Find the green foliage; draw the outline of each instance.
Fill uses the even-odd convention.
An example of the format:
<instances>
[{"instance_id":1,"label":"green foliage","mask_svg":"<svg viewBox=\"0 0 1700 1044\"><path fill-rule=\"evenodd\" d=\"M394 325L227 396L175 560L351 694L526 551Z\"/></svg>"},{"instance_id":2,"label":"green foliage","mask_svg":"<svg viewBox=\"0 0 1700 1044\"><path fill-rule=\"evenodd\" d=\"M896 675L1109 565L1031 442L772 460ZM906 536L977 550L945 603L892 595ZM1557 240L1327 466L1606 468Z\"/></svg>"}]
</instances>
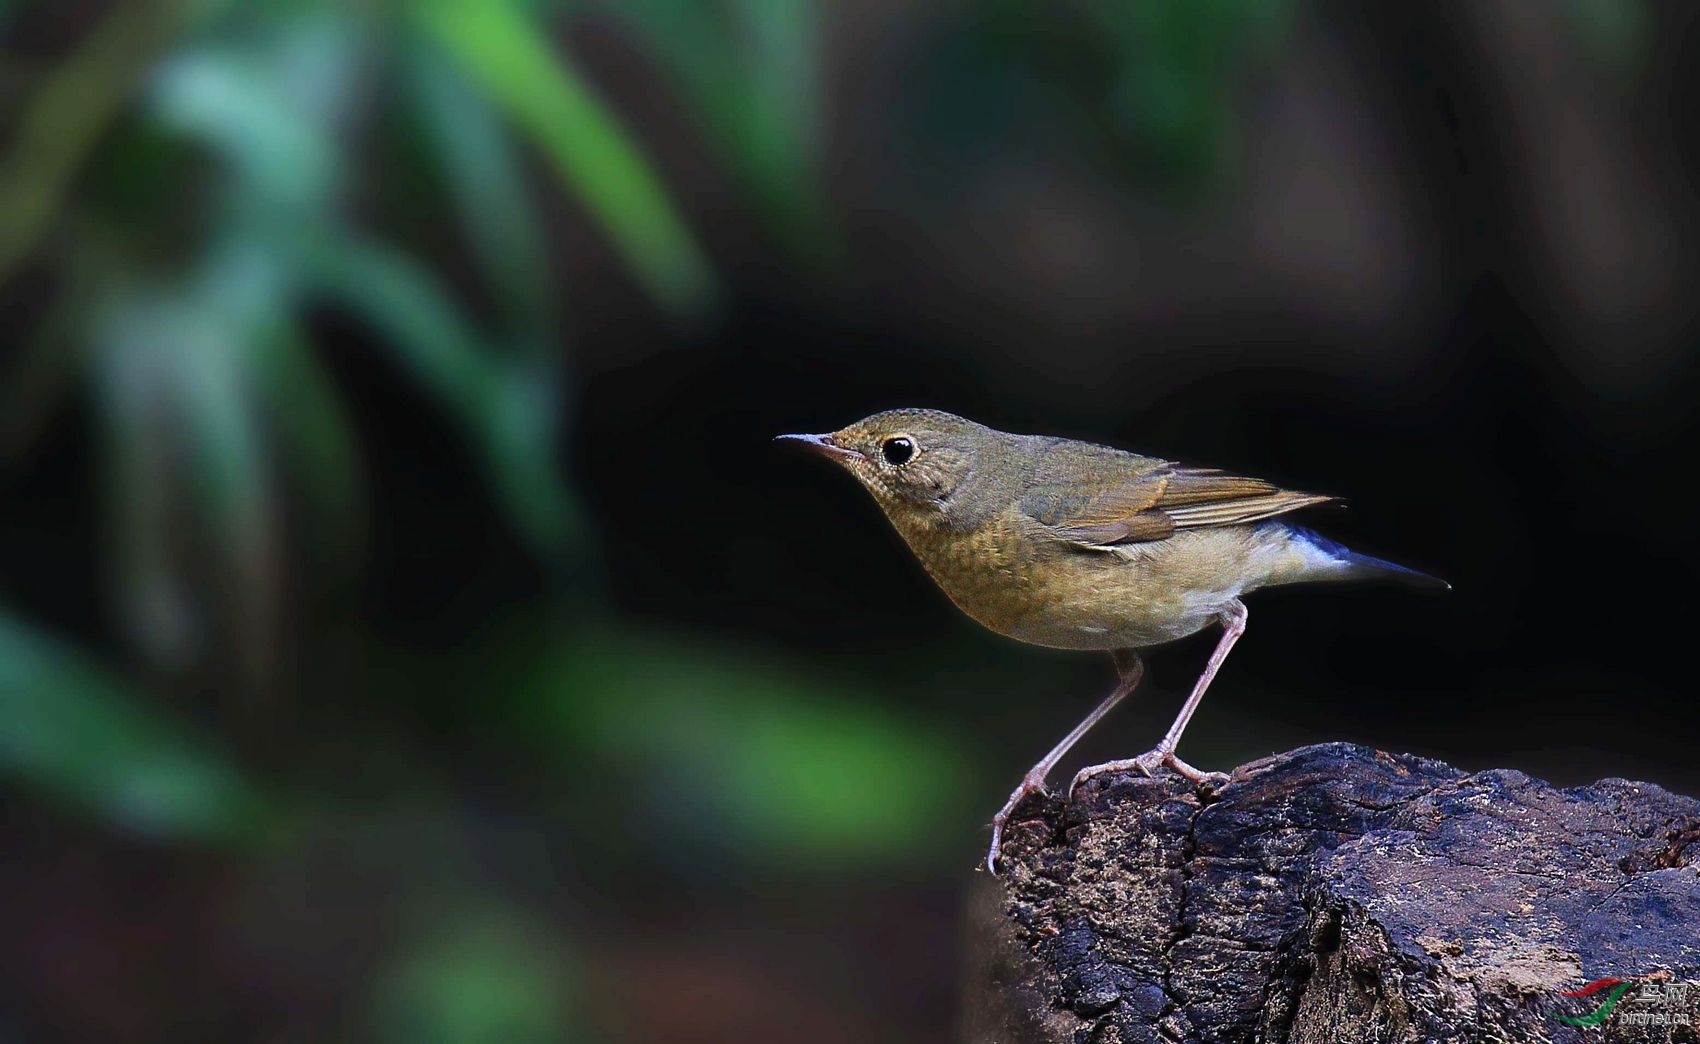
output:
<instances>
[{"instance_id":1,"label":"green foliage","mask_svg":"<svg viewBox=\"0 0 1700 1044\"><path fill-rule=\"evenodd\" d=\"M480 1044L497 1041L530 1044L581 1039L567 1031L574 1021L571 1002L576 975L555 941L514 910L488 906L433 910L428 923L399 947L389 967L380 976L373 1013L376 1040L390 1042L434 1041L443 1044Z\"/></svg>"},{"instance_id":2,"label":"green foliage","mask_svg":"<svg viewBox=\"0 0 1700 1044\"><path fill-rule=\"evenodd\" d=\"M556 369L549 360L530 357L508 358L491 350L429 273L406 255L372 243L345 241L316 255L313 275L325 298L336 300L383 334L407 372L441 404L479 450L494 487L523 533L545 554L564 547L572 535L575 509L560 479L554 456L555 416L559 396Z\"/></svg>"},{"instance_id":3,"label":"green foliage","mask_svg":"<svg viewBox=\"0 0 1700 1044\"><path fill-rule=\"evenodd\" d=\"M253 372L259 385L267 390L258 422L274 433L281 467L295 476L300 493L299 510L319 536L318 546L329 552L325 560L333 565L347 561L353 549L364 545L366 535L365 472L356 449L354 431L336 387L297 322L282 318L265 339Z\"/></svg>"},{"instance_id":4,"label":"green foliage","mask_svg":"<svg viewBox=\"0 0 1700 1044\"><path fill-rule=\"evenodd\" d=\"M1654 14L1643 0L1569 0L1562 7L1562 12L1569 22L1583 55L1621 81L1630 82L1643 70L1649 54Z\"/></svg>"},{"instance_id":5,"label":"green foliage","mask_svg":"<svg viewBox=\"0 0 1700 1044\"><path fill-rule=\"evenodd\" d=\"M722 156L779 242L799 257L820 261L832 250L818 191L821 12L817 0L626 0L607 5L608 12L633 24L675 78L679 96L718 143Z\"/></svg>"},{"instance_id":6,"label":"green foliage","mask_svg":"<svg viewBox=\"0 0 1700 1044\"><path fill-rule=\"evenodd\" d=\"M275 497L256 405L259 389L252 378L253 358L265 342L248 329L266 323L264 290L252 295L247 280L265 276L232 257L179 285L138 284L107 296L94 320L90 359L106 429L117 522L126 539L119 542L129 619L145 650L161 662L181 660L190 645L182 579L174 565L173 494L182 491L208 521L226 572L244 597L239 602L246 617L237 632L248 667L258 669L264 656L263 615L268 605Z\"/></svg>"},{"instance_id":7,"label":"green foliage","mask_svg":"<svg viewBox=\"0 0 1700 1044\"><path fill-rule=\"evenodd\" d=\"M678 216L664 188L622 126L562 55L548 47L545 35L525 9L509 0L419 0L417 11L425 31L545 153L565 185L573 189L600 223L635 274L657 300L675 311L688 312L701 308L712 291L712 279L705 259Z\"/></svg>"},{"instance_id":8,"label":"green foliage","mask_svg":"<svg viewBox=\"0 0 1700 1044\"><path fill-rule=\"evenodd\" d=\"M1038 67L1042 81L1059 94L1060 111L1104 151L1135 173L1145 189L1175 201L1202 197L1234 168L1245 86L1284 44L1292 0L1158 0L1135 4L1098 0L1058 6L1022 0L983 0L977 8L994 38Z\"/></svg>"},{"instance_id":9,"label":"green foliage","mask_svg":"<svg viewBox=\"0 0 1700 1044\"><path fill-rule=\"evenodd\" d=\"M345 553L364 533L362 467L344 402L302 326L310 309L330 302L369 324L391 351L396 370L433 395L484 463L493 492L542 559L553 562L576 544L576 509L556 463L565 390L548 257L507 118L581 179L574 182L663 304L698 309L713 282L646 162L519 7L476 4L445 52L432 28L441 3L391 15L304 4L200 5L181 22L147 5L121 5L42 87L0 177L14 199L0 228L0 275L44 237L78 161L113 115L167 25L180 35L115 134L104 144L88 194L75 201L61 299L5 379L6 449L24 452L80 370L95 390L108 450L109 500L126 622L141 651L161 663L181 663L214 600L238 606L244 661L263 672L274 614L283 489L298 489L320 546ZM360 96L406 101L502 314L495 329L482 329L422 257L349 219L352 198L381 188L350 148ZM188 520L216 538L204 549L172 538ZM514 72L547 80L542 92L520 92ZM475 91L462 72L492 79Z\"/></svg>"},{"instance_id":10,"label":"green foliage","mask_svg":"<svg viewBox=\"0 0 1700 1044\"><path fill-rule=\"evenodd\" d=\"M592 630L514 654L507 682L514 733L558 756L606 767L634 781L656 815L672 809L691 818L690 835L713 838L741 861L779 868L869 862L899 864L942 854L937 844L966 806L972 777L971 760L943 729L882 706L871 694L691 641Z\"/></svg>"},{"instance_id":11,"label":"green foliage","mask_svg":"<svg viewBox=\"0 0 1700 1044\"><path fill-rule=\"evenodd\" d=\"M9 151L0 164L0 266L0 283L4 282L46 234L64 199L71 178L118 111L130 86L168 37L174 23L172 3L130 3L116 5L65 60L47 74L23 109ZM0 8L0 19L11 12Z\"/></svg>"},{"instance_id":12,"label":"green foliage","mask_svg":"<svg viewBox=\"0 0 1700 1044\"><path fill-rule=\"evenodd\" d=\"M0 731L0 771L79 812L97 817L123 833L176 842L229 842L253 837L273 820L269 804L218 747L166 713L150 709L132 688L70 649L0 611L0 717L7 723Z\"/></svg>"},{"instance_id":13,"label":"green foliage","mask_svg":"<svg viewBox=\"0 0 1700 1044\"><path fill-rule=\"evenodd\" d=\"M1236 138L1237 88L1249 64L1267 57L1269 49L1280 40L1290 5L1284 0L1160 0L1154 3L1124 4L1104 2L1093 4L1094 14L1111 34L1120 56L1109 96L1110 110L1137 140L1142 151L1184 177L1199 178L1220 166Z\"/></svg>"},{"instance_id":14,"label":"green foliage","mask_svg":"<svg viewBox=\"0 0 1700 1044\"><path fill-rule=\"evenodd\" d=\"M471 88L457 70L442 61L430 43L423 41L405 50L404 86L430 146L439 156L464 235L473 249L507 322L535 354L548 354L555 349L556 296L551 284L549 256L542 235L542 220L522 168L519 153L490 100Z\"/></svg>"}]
</instances>

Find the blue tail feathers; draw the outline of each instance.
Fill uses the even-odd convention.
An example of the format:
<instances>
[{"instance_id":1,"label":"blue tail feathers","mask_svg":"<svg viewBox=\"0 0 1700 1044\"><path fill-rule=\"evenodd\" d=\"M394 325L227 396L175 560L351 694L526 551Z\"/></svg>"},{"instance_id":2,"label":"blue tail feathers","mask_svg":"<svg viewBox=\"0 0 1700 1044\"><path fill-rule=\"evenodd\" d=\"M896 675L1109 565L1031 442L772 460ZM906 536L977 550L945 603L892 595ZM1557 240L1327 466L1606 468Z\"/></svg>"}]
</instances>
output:
<instances>
[{"instance_id":1,"label":"blue tail feathers","mask_svg":"<svg viewBox=\"0 0 1700 1044\"><path fill-rule=\"evenodd\" d=\"M1355 551L1310 529L1288 524L1291 534L1338 563L1346 577L1367 579L1378 578L1387 579L1417 587L1450 591L1451 585L1444 580L1402 565Z\"/></svg>"}]
</instances>

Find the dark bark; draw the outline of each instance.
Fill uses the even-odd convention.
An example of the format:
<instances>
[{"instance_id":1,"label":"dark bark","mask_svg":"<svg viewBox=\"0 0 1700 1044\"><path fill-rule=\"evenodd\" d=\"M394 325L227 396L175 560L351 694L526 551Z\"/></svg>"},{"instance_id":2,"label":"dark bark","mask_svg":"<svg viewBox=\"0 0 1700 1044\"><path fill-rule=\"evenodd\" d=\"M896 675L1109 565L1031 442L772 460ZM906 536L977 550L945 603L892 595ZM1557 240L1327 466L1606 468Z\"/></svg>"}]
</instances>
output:
<instances>
[{"instance_id":1,"label":"dark bark","mask_svg":"<svg viewBox=\"0 0 1700 1044\"><path fill-rule=\"evenodd\" d=\"M972 904L972 943L964 1012L965 1044L1105 1044L1140 1041L1213 1042L1526 1041L1600 1039L1557 1018L1589 1015L1611 991L1579 999L1561 995L1606 975L1634 981L1607 1022L1608 1040L1700 1040L1700 983L1681 1001L1653 999L1669 983L1700 982L1700 866L1700 803L1649 784L1612 779L1564 790L1510 769L1469 773L1426 759L1335 743L1305 748L1240 767L1219 794L1173 776L1110 775L1088 782L1065 809L1059 797L1033 799L1009 834L1001 877L980 874ZM1687 1026L1637 1023L1643 1013L1660 1013Z\"/></svg>"}]
</instances>

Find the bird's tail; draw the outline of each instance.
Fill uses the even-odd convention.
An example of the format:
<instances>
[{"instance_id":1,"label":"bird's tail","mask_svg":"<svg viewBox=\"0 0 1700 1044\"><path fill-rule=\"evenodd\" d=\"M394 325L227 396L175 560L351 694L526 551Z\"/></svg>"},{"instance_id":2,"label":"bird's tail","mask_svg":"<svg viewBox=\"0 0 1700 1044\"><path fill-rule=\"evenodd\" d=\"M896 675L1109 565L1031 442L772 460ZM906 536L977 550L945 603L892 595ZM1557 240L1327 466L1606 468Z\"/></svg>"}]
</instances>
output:
<instances>
[{"instance_id":1,"label":"bird's tail","mask_svg":"<svg viewBox=\"0 0 1700 1044\"><path fill-rule=\"evenodd\" d=\"M1289 533L1305 554L1313 574L1318 579L1386 579L1416 588L1435 590L1451 590L1451 584L1436 577L1396 563L1354 551L1307 528L1288 525Z\"/></svg>"}]
</instances>

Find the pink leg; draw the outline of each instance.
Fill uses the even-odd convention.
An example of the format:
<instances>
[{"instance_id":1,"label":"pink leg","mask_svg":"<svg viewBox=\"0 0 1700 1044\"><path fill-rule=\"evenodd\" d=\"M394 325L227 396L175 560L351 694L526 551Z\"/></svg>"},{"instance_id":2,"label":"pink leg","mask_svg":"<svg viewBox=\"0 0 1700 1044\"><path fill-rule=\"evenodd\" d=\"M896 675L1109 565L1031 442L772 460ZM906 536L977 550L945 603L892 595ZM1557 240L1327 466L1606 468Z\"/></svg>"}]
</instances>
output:
<instances>
[{"instance_id":1,"label":"pink leg","mask_svg":"<svg viewBox=\"0 0 1700 1044\"><path fill-rule=\"evenodd\" d=\"M1226 605L1220 615L1223 633L1206 666L1174 722L1157 746L1152 750L1135 758L1114 761L1081 769L1070 785L1069 798L1085 779L1108 772L1136 769L1149 776L1159 765L1168 764L1183 776L1196 783L1227 780L1224 774L1203 772L1176 758L1175 751L1187 725L1200 704L1205 692L1236 642L1245 630L1247 611L1243 603L1235 599Z\"/></svg>"},{"instance_id":2,"label":"pink leg","mask_svg":"<svg viewBox=\"0 0 1700 1044\"><path fill-rule=\"evenodd\" d=\"M1045 780L1058 761L1100 720L1118 703L1133 691L1142 677L1143 664L1132 650L1117 650L1112 653L1120 679L1116 687L1101 703L1030 770L992 821L992 840L987 859L987 869L995 875L1001 846L1003 828L1016 807L1030 794L1046 792Z\"/></svg>"}]
</instances>

